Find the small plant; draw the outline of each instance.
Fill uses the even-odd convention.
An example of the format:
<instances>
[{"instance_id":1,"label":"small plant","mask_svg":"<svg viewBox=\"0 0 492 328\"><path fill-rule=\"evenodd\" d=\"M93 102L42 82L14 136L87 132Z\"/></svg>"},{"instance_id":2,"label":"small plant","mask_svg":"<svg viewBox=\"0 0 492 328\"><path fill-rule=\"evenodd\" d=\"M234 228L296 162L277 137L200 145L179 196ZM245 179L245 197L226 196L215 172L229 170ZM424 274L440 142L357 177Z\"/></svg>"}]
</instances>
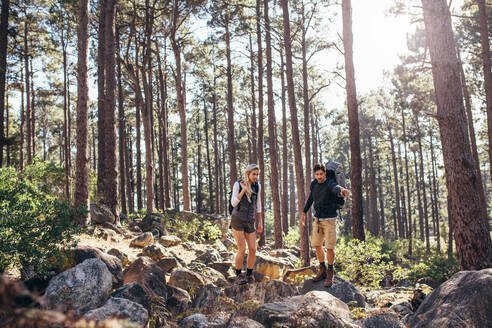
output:
<instances>
[{"instance_id":1,"label":"small plant","mask_svg":"<svg viewBox=\"0 0 492 328\"><path fill-rule=\"evenodd\" d=\"M300 238L299 227L297 226L291 226L293 227L289 227L288 233L283 235L283 239L286 246L289 247L293 247L298 245L299 243Z\"/></svg>"}]
</instances>

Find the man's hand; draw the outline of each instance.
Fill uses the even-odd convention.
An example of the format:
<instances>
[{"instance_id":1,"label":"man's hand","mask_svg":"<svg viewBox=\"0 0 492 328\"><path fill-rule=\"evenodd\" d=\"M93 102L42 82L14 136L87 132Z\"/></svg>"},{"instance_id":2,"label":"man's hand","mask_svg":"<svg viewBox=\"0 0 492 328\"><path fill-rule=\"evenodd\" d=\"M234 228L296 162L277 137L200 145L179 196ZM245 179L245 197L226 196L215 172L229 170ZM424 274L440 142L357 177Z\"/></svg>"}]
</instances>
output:
<instances>
[{"instance_id":1,"label":"man's hand","mask_svg":"<svg viewBox=\"0 0 492 328\"><path fill-rule=\"evenodd\" d=\"M300 220L301 226L303 226L304 228L305 224L305 213L301 213L300 216Z\"/></svg>"},{"instance_id":2,"label":"man's hand","mask_svg":"<svg viewBox=\"0 0 492 328\"><path fill-rule=\"evenodd\" d=\"M340 193L341 195L346 198L350 197L350 193L349 190L348 190L344 188L340 191Z\"/></svg>"}]
</instances>

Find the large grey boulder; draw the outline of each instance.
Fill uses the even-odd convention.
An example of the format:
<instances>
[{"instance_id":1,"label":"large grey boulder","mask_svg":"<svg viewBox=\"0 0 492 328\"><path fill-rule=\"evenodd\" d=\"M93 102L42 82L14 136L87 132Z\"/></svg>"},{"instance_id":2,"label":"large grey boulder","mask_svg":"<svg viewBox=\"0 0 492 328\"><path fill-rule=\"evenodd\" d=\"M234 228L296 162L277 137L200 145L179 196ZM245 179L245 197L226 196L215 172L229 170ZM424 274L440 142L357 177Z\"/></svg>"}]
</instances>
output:
<instances>
[{"instance_id":1,"label":"large grey boulder","mask_svg":"<svg viewBox=\"0 0 492 328\"><path fill-rule=\"evenodd\" d=\"M178 237L174 235L165 235L161 237L160 237L158 241L159 243L165 247L169 247L176 246L182 243L182 240Z\"/></svg>"},{"instance_id":2,"label":"large grey boulder","mask_svg":"<svg viewBox=\"0 0 492 328\"><path fill-rule=\"evenodd\" d=\"M172 286L177 287L184 289L189 292L193 289L197 289L205 285L205 281L203 277L199 274L190 270L184 268L176 269L172 272L168 282L168 284Z\"/></svg>"},{"instance_id":3,"label":"large grey boulder","mask_svg":"<svg viewBox=\"0 0 492 328\"><path fill-rule=\"evenodd\" d=\"M442 284L426 297L415 313L409 317L407 324L412 327L492 327L492 268L476 271L462 271L455 274L448 280Z\"/></svg>"},{"instance_id":4,"label":"large grey boulder","mask_svg":"<svg viewBox=\"0 0 492 328\"><path fill-rule=\"evenodd\" d=\"M151 258L155 261L158 261L165 257L167 253L166 249L162 246L158 244L153 244L155 245L150 245L145 247L142 252L143 255Z\"/></svg>"},{"instance_id":5,"label":"large grey boulder","mask_svg":"<svg viewBox=\"0 0 492 328\"><path fill-rule=\"evenodd\" d=\"M269 281L258 283L242 285L237 285L237 284L226 287L224 290L226 296L231 298L240 303L250 300L257 300L261 302L272 302L296 295L297 295L297 291L295 287L289 284L279 280L269 280Z\"/></svg>"},{"instance_id":6,"label":"large grey boulder","mask_svg":"<svg viewBox=\"0 0 492 328\"><path fill-rule=\"evenodd\" d=\"M142 247L140 248L146 247L154 243L154 238L151 232L145 232L136 237L130 242L130 246L137 247Z\"/></svg>"},{"instance_id":7,"label":"large grey boulder","mask_svg":"<svg viewBox=\"0 0 492 328\"><path fill-rule=\"evenodd\" d=\"M137 323L140 327L144 327L148 321L149 317L147 310L141 305L124 298L117 298L111 297L102 307L92 310L88 312L84 315L85 318L92 321L100 322L112 317L125 318L132 322Z\"/></svg>"},{"instance_id":8,"label":"large grey boulder","mask_svg":"<svg viewBox=\"0 0 492 328\"><path fill-rule=\"evenodd\" d=\"M398 318L397 314L392 311L385 311L387 312L380 313L373 316L367 317L354 323L358 325L362 328L405 328L405 326Z\"/></svg>"},{"instance_id":9,"label":"large grey boulder","mask_svg":"<svg viewBox=\"0 0 492 328\"><path fill-rule=\"evenodd\" d=\"M252 328L261 328L265 326L255 321L244 316L238 315L230 312L220 311L210 314L207 316L203 314L199 313L191 315L183 319L179 324L180 327L193 328Z\"/></svg>"},{"instance_id":10,"label":"large grey boulder","mask_svg":"<svg viewBox=\"0 0 492 328\"><path fill-rule=\"evenodd\" d=\"M134 281L123 286L111 294L112 297L117 298L123 298L142 305L150 314L151 306L151 300L150 296L144 288Z\"/></svg>"},{"instance_id":11,"label":"large grey boulder","mask_svg":"<svg viewBox=\"0 0 492 328\"><path fill-rule=\"evenodd\" d=\"M307 328L328 327L344 327L350 324L352 320L352 316L347 305L327 292L316 291L312 291L304 295L301 295L288 298L282 301L264 304L259 307L254 314L253 319L261 323L267 327L303 327Z\"/></svg>"},{"instance_id":12,"label":"large grey boulder","mask_svg":"<svg viewBox=\"0 0 492 328\"><path fill-rule=\"evenodd\" d=\"M176 287L168 285L167 287L168 291L168 297L166 300L166 306L170 311L176 315L185 311L191 306L191 298L187 291L181 288Z\"/></svg>"},{"instance_id":13,"label":"large grey boulder","mask_svg":"<svg viewBox=\"0 0 492 328\"><path fill-rule=\"evenodd\" d=\"M106 301L109 296L112 285L112 276L106 265L101 259L95 258L88 259L72 268L59 274L50 280L45 296L47 309L53 309L59 306L72 311L75 315L83 314L90 310L97 308Z\"/></svg>"},{"instance_id":14,"label":"large grey boulder","mask_svg":"<svg viewBox=\"0 0 492 328\"><path fill-rule=\"evenodd\" d=\"M147 257L143 256L140 257L127 267L124 272L124 284L136 282L141 286L152 296L159 296L165 298L168 296L168 290L166 284L165 272L153 261Z\"/></svg>"},{"instance_id":15,"label":"large grey boulder","mask_svg":"<svg viewBox=\"0 0 492 328\"><path fill-rule=\"evenodd\" d=\"M117 257L103 252L99 249L85 246L86 247L79 247L72 250L72 256L75 262L75 263L79 264L88 259L93 258L98 258L102 260L106 265L113 276L113 287L119 287L123 281L122 264L121 260Z\"/></svg>"},{"instance_id":16,"label":"large grey boulder","mask_svg":"<svg viewBox=\"0 0 492 328\"><path fill-rule=\"evenodd\" d=\"M324 291L329 293L346 303L354 302L355 301L358 307L365 307L365 297L354 285L347 281L337 276L336 275L332 286L328 288L324 286L324 280L317 282L312 281L312 279L306 279L301 289L301 295L314 290Z\"/></svg>"},{"instance_id":17,"label":"large grey boulder","mask_svg":"<svg viewBox=\"0 0 492 328\"><path fill-rule=\"evenodd\" d=\"M91 221L92 221L98 224L101 224L105 222L111 223L115 222L115 217L110 208L107 206L103 204L92 204L90 205L90 209Z\"/></svg>"},{"instance_id":18,"label":"large grey boulder","mask_svg":"<svg viewBox=\"0 0 492 328\"><path fill-rule=\"evenodd\" d=\"M263 252L259 252L256 257L255 268L254 266L255 271L269 277L271 279L281 279L287 271L294 268L294 264L287 258L282 258L268 255ZM246 256L245 258L245 264L246 262Z\"/></svg>"}]
</instances>

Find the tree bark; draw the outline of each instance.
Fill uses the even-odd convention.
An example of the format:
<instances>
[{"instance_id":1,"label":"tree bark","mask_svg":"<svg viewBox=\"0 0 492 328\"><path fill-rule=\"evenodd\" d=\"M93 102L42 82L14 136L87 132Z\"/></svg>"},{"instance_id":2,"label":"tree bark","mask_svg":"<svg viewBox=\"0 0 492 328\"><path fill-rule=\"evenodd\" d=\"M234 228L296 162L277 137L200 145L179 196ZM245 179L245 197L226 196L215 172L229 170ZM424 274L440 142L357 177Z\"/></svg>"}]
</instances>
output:
<instances>
[{"instance_id":1,"label":"tree bark","mask_svg":"<svg viewBox=\"0 0 492 328\"><path fill-rule=\"evenodd\" d=\"M449 181L448 190L451 200L451 212L455 229L455 239L459 262L461 270L478 270L492 266L492 245L489 230L485 226L485 220L481 217L482 213L479 200L477 180L473 165L473 159L469 144L460 78L458 62L449 9L445 0L422 0L424 15L424 20L431 59L437 107L437 113L440 131L444 163Z\"/></svg>"},{"instance_id":2,"label":"tree bark","mask_svg":"<svg viewBox=\"0 0 492 328\"><path fill-rule=\"evenodd\" d=\"M294 227L296 224L296 218L295 189L295 179L293 166L291 163L289 166L289 184L290 188L289 192L290 198L289 203L290 207L289 212L290 210L290 227Z\"/></svg>"},{"instance_id":3,"label":"tree bark","mask_svg":"<svg viewBox=\"0 0 492 328\"><path fill-rule=\"evenodd\" d=\"M61 33L61 41L63 64L63 102L64 124L63 128L64 142L64 152L65 176L66 180L65 183L65 194L67 199L69 203L71 199L70 190L71 183L70 168L70 147L69 136L70 132L68 124L69 119L70 115L70 110L68 104L67 81L67 67L68 69L66 42L63 27Z\"/></svg>"},{"instance_id":4,"label":"tree bark","mask_svg":"<svg viewBox=\"0 0 492 328\"><path fill-rule=\"evenodd\" d=\"M407 223L408 227L407 232L407 237L409 241L408 252L411 256L413 251L412 246L413 242L412 227L412 218L411 211L412 213L411 200L410 182L409 171L408 161L407 140L406 126L405 113L402 107L402 119L403 137L404 149L405 171L405 176L407 192L408 207L407 218Z\"/></svg>"},{"instance_id":5,"label":"tree bark","mask_svg":"<svg viewBox=\"0 0 492 328\"><path fill-rule=\"evenodd\" d=\"M24 160L24 155L25 133L25 118L24 93L24 83L23 70L21 67L20 72L21 75L20 82L21 103L20 124L19 131L20 129L20 141L19 158L20 170L23 170L25 161Z\"/></svg>"},{"instance_id":6,"label":"tree bark","mask_svg":"<svg viewBox=\"0 0 492 328\"><path fill-rule=\"evenodd\" d=\"M288 161L287 130L286 88L285 89L284 60L283 52L281 49L280 53L281 63L281 94L282 116L282 144L283 148L282 157L282 172L283 180L282 178L283 187L282 200L281 204L282 210L282 225L284 234L287 234L289 229L288 214L289 207L288 200L289 195L288 184Z\"/></svg>"},{"instance_id":7,"label":"tree bark","mask_svg":"<svg viewBox=\"0 0 492 328\"><path fill-rule=\"evenodd\" d=\"M226 66L227 84L227 111L228 117L227 124L228 138L228 142L230 173L230 179L229 186L232 187L234 183L238 180L238 176L236 158L235 136L234 131L234 119L233 96L232 74L231 53L230 41L229 20L229 15L227 11L225 14L225 32L226 54L227 68Z\"/></svg>"},{"instance_id":8,"label":"tree bark","mask_svg":"<svg viewBox=\"0 0 492 328\"><path fill-rule=\"evenodd\" d=\"M421 197L420 193L421 191L421 187L418 168L417 163L417 154L415 150L414 151L414 158L416 186L417 194L418 206L419 220L420 240L424 242L424 228L423 211Z\"/></svg>"},{"instance_id":9,"label":"tree bark","mask_svg":"<svg viewBox=\"0 0 492 328\"><path fill-rule=\"evenodd\" d=\"M391 151L392 161L394 180L395 191L395 195L394 200L395 198L396 211L397 225L395 228L395 238L403 238L402 223L401 211L400 204L400 192L398 172L397 167L396 160L396 156L394 148L394 143L392 134L392 130L393 129L389 128L389 135Z\"/></svg>"},{"instance_id":10,"label":"tree bark","mask_svg":"<svg viewBox=\"0 0 492 328\"><path fill-rule=\"evenodd\" d=\"M280 207L278 167L277 165L278 161L276 128L275 125L276 121L275 117L273 93L272 62L271 39L269 12L269 0L264 0L265 39L266 47L266 64L267 86L268 108L268 120L269 146L270 163L271 185L273 209L274 221L274 248L279 249L283 247L282 228L282 220Z\"/></svg>"},{"instance_id":11,"label":"tree bark","mask_svg":"<svg viewBox=\"0 0 492 328\"><path fill-rule=\"evenodd\" d=\"M377 206L377 195L375 170L374 163L373 148L372 139L371 135L368 136L369 148L369 153L370 185L371 217L371 233L375 236L379 236L379 222Z\"/></svg>"},{"instance_id":12,"label":"tree bark","mask_svg":"<svg viewBox=\"0 0 492 328\"><path fill-rule=\"evenodd\" d=\"M99 5L98 45L97 52L97 84L98 88L97 119L97 133L98 137L97 160L97 187L98 201L104 198L103 192L104 190L104 176L105 170L104 165L106 164L105 155L105 147L104 130L106 126L105 117L105 74L106 70L105 55L105 48L106 44L105 39L106 21L105 17L106 13L106 2L110 0L100 0Z\"/></svg>"},{"instance_id":13,"label":"tree bark","mask_svg":"<svg viewBox=\"0 0 492 328\"><path fill-rule=\"evenodd\" d=\"M126 200L126 182L125 157L125 146L126 144L125 127L124 100L122 82L121 64L120 55L120 27L116 31L117 34L116 39L117 53L118 57L117 62L118 88L118 128L119 140L118 138L119 146L119 177L120 197L121 209L122 213L126 215L128 214Z\"/></svg>"},{"instance_id":14,"label":"tree bark","mask_svg":"<svg viewBox=\"0 0 492 328\"><path fill-rule=\"evenodd\" d=\"M362 166L360 150L360 138L358 112L358 107L354 74L353 55L352 15L351 0L342 0L343 30L343 36L345 64L347 100L349 128L350 149L351 159L351 178L352 200L353 237L360 240L365 240L364 226L363 221L362 188Z\"/></svg>"},{"instance_id":15,"label":"tree bark","mask_svg":"<svg viewBox=\"0 0 492 328\"><path fill-rule=\"evenodd\" d=\"M9 10L10 0L2 0L2 8L0 16L0 167L4 166L3 165L3 145L6 144L4 129L5 101L6 81L7 64L8 30L8 24Z\"/></svg>"},{"instance_id":16,"label":"tree bark","mask_svg":"<svg viewBox=\"0 0 492 328\"><path fill-rule=\"evenodd\" d=\"M440 235L439 218L438 201L439 203L438 196L438 188L436 178L436 171L435 156L433 146L433 133L431 128L429 132L430 134L430 148L431 152L432 172L433 194L433 204L435 223L435 228L434 233L437 240L437 251L439 254L441 250Z\"/></svg>"},{"instance_id":17,"label":"tree bark","mask_svg":"<svg viewBox=\"0 0 492 328\"><path fill-rule=\"evenodd\" d=\"M173 7L173 22L171 30L171 42L176 64L176 68L175 77L176 81L177 103L180 116L181 147L182 160L181 165L183 204L183 209L189 211L191 206L190 201L189 183L188 172L187 133L187 127L185 107L184 100L184 96L182 88L182 78L181 55L181 48L176 38L178 15L178 1L175 0Z\"/></svg>"},{"instance_id":18,"label":"tree bark","mask_svg":"<svg viewBox=\"0 0 492 328\"><path fill-rule=\"evenodd\" d=\"M488 139L489 141L488 146L489 158L492 163L492 86L491 59L489 35L486 0L476 0L479 11L478 19L480 28L480 38L481 46L482 64L484 76L484 85L486 100L487 125L488 127ZM490 165L490 173L492 178L492 165Z\"/></svg>"},{"instance_id":19,"label":"tree bark","mask_svg":"<svg viewBox=\"0 0 492 328\"><path fill-rule=\"evenodd\" d=\"M104 122L105 124L102 136L104 140L104 175L104 203L109 206L115 217L115 223L119 225L118 192L116 146L115 100L115 16L116 0L106 0L105 11L105 34L104 61L106 69L105 75Z\"/></svg>"},{"instance_id":20,"label":"tree bark","mask_svg":"<svg viewBox=\"0 0 492 328\"><path fill-rule=\"evenodd\" d=\"M88 144L88 51L89 35L88 31L89 21L89 0L80 0L78 3L78 19L77 42L78 53L77 72L77 117L76 121L77 127L77 137L76 142L77 146L76 159L76 179L74 203L75 208L82 206L89 210L89 167ZM77 218L80 224L85 225L90 221L90 211L88 211L87 216Z\"/></svg>"},{"instance_id":21,"label":"tree bark","mask_svg":"<svg viewBox=\"0 0 492 328\"><path fill-rule=\"evenodd\" d=\"M264 116L263 109L263 56L262 43L261 20L262 16L261 11L261 0L256 0L256 26L258 53L258 119L258 136L257 141L258 143L256 148L258 152L258 156L260 171L260 184L264 187L261 188L262 214L263 219L264 219L266 195L265 190L266 188L265 179L264 144L264 124L263 120ZM261 247L265 245L266 241L265 239L266 235L264 229L260 236L259 245Z\"/></svg>"},{"instance_id":22,"label":"tree bark","mask_svg":"<svg viewBox=\"0 0 492 328\"><path fill-rule=\"evenodd\" d=\"M258 159L257 142L257 135L256 100L255 85L255 81L254 70L255 72L254 63L254 56L252 40L252 36L250 33L249 39L250 61L250 72L251 94L251 124L252 122L251 131L251 145L252 149L251 154L251 163L257 163Z\"/></svg>"},{"instance_id":23,"label":"tree bark","mask_svg":"<svg viewBox=\"0 0 492 328\"><path fill-rule=\"evenodd\" d=\"M424 231L426 243L426 248L427 252L430 252L430 246L428 214L427 194L426 189L425 177L423 160L422 139L422 133L419 124L419 119L420 118L416 117L418 147L420 162L420 179L421 183L423 200L424 226Z\"/></svg>"},{"instance_id":24,"label":"tree bark","mask_svg":"<svg viewBox=\"0 0 492 328\"><path fill-rule=\"evenodd\" d=\"M469 135L474 162L475 169L477 178L477 183L480 187L478 191L479 192L480 202L482 210L483 216L486 222L486 226L489 227L487 205L483 184L482 176L480 168L480 162L477 149L477 145L472 113L471 100L464 73L463 65L460 57L460 53L461 52L457 51L458 59L460 62L460 68L461 84L464 96Z\"/></svg>"},{"instance_id":25,"label":"tree bark","mask_svg":"<svg viewBox=\"0 0 492 328\"><path fill-rule=\"evenodd\" d=\"M220 189L220 169L219 171L220 165L219 158L218 135L217 121L216 90L216 82L215 65L213 65L213 81L212 100L213 114L212 112L213 118L213 131L214 153L214 158L215 192L215 207L217 213L222 213Z\"/></svg>"},{"instance_id":26,"label":"tree bark","mask_svg":"<svg viewBox=\"0 0 492 328\"><path fill-rule=\"evenodd\" d=\"M283 15L283 35L286 60L286 71L288 98L291 117L292 142L294 150L294 158L296 178L298 209L299 214L303 211L303 207L305 202L305 185L299 131L293 76L292 50L291 45L291 37L288 0L281 0L281 3ZM300 226L301 258L303 262L304 266L309 266L310 262L309 241L308 237L307 222L306 224Z\"/></svg>"},{"instance_id":27,"label":"tree bark","mask_svg":"<svg viewBox=\"0 0 492 328\"><path fill-rule=\"evenodd\" d=\"M26 122L27 155L27 164L32 164L32 126L31 122L32 118L31 112L32 108L31 103L31 85L30 81L29 58L28 35L28 24L26 19L24 26L24 52L25 78L26 100L26 109L25 113Z\"/></svg>"}]
</instances>

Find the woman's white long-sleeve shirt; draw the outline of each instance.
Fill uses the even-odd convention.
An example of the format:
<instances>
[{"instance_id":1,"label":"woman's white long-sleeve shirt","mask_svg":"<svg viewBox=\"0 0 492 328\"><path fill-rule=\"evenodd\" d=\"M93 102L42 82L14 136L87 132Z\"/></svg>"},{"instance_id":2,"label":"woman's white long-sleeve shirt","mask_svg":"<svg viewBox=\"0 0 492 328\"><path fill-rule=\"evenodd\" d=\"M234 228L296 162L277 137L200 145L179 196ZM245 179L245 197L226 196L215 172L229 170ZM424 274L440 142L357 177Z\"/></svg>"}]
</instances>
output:
<instances>
[{"instance_id":1,"label":"woman's white long-sleeve shirt","mask_svg":"<svg viewBox=\"0 0 492 328\"><path fill-rule=\"evenodd\" d=\"M231 204L234 208L235 207L239 204L240 200L238 198L240 186L239 181L234 183L231 198ZM261 201L261 186L258 182L258 186L257 205L257 213L261 213L262 212Z\"/></svg>"}]
</instances>

